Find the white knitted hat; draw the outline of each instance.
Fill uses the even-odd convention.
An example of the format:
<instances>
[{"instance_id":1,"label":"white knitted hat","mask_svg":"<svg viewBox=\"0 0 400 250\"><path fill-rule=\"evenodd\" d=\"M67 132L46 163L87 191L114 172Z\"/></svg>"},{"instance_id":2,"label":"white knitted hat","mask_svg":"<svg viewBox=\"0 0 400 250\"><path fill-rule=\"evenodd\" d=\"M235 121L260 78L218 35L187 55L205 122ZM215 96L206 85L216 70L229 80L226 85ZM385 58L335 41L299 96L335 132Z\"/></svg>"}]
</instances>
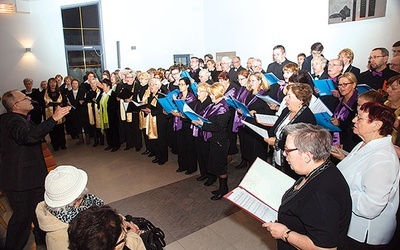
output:
<instances>
[{"instance_id":1,"label":"white knitted hat","mask_svg":"<svg viewBox=\"0 0 400 250\"><path fill-rule=\"evenodd\" d=\"M87 184L88 177L86 172L73 166L69 165L63 165L59 166L48 174L45 180L45 193L44 198L47 205L54 208L64 206L74 201L82 193L85 188Z\"/></svg>"}]
</instances>

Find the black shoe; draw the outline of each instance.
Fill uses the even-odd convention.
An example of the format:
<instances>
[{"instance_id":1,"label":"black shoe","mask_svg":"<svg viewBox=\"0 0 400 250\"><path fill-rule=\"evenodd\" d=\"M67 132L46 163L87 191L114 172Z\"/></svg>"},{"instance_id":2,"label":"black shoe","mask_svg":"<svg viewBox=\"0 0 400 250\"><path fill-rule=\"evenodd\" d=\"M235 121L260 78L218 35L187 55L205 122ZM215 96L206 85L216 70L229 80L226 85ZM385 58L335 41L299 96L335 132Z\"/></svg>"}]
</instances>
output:
<instances>
[{"instance_id":1,"label":"black shoe","mask_svg":"<svg viewBox=\"0 0 400 250\"><path fill-rule=\"evenodd\" d=\"M126 151L129 150L133 147L127 147L123 149Z\"/></svg>"},{"instance_id":2,"label":"black shoe","mask_svg":"<svg viewBox=\"0 0 400 250\"><path fill-rule=\"evenodd\" d=\"M220 189L218 189L213 191L210 193L214 194L214 195L219 193L220 191Z\"/></svg>"},{"instance_id":3,"label":"black shoe","mask_svg":"<svg viewBox=\"0 0 400 250\"><path fill-rule=\"evenodd\" d=\"M167 161L168 160L164 161L158 161L158 165L164 165Z\"/></svg>"},{"instance_id":4,"label":"black shoe","mask_svg":"<svg viewBox=\"0 0 400 250\"><path fill-rule=\"evenodd\" d=\"M202 181L209 178L208 177L207 175L202 175L196 178L197 181Z\"/></svg>"},{"instance_id":5,"label":"black shoe","mask_svg":"<svg viewBox=\"0 0 400 250\"><path fill-rule=\"evenodd\" d=\"M179 168L175 171L177 172L181 172L185 171L185 169L181 169Z\"/></svg>"},{"instance_id":6,"label":"black shoe","mask_svg":"<svg viewBox=\"0 0 400 250\"><path fill-rule=\"evenodd\" d=\"M210 186L215 183L216 179L216 177L214 176L210 177L208 179L204 184L206 186Z\"/></svg>"},{"instance_id":7,"label":"black shoe","mask_svg":"<svg viewBox=\"0 0 400 250\"><path fill-rule=\"evenodd\" d=\"M98 145L98 143L94 143L92 147L97 147Z\"/></svg>"},{"instance_id":8,"label":"black shoe","mask_svg":"<svg viewBox=\"0 0 400 250\"><path fill-rule=\"evenodd\" d=\"M142 155L146 155L150 153L150 152L151 151L146 149L143 153L142 151Z\"/></svg>"},{"instance_id":9,"label":"black shoe","mask_svg":"<svg viewBox=\"0 0 400 250\"><path fill-rule=\"evenodd\" d=\"M135 148L136 153L137 152L141 150L141 148Z\"/></svg>"},{"instance_id":10,"label":"black shoe","mask_svg":"<svg viewBox=\"0 0 400 250\"><path fill-rule=\"evenodd\" d=\"M155 156L155 153L151 152L148 154L148 157L152 157Z\"/></svg>"},{"instance_id":11,"label":"black shoe","mask_svg":"<svg viewBox=\"0 0 400 250\"><path fill-rule=\"evenodd\" d=\"M111 149L111 152L115 152L120 149L119 147L115 147Z\"/></svg>"},{"instance_id":12,"label":"black shoe","mask_svg":"<svg viewBox=\"0 0 400 250\"><path fill-rule=\"evenodd\" d=\"M152 160L152 163L158 163L159 159L157 158L156 158Z\"/></svg>"},{"instance_id":13,"label":"black shoe","mask_svg":"<svg viewBox=\"0 0 400 250\"><path fill-rule=\"evenodd\" d=\"M190 171L188 169L185 173L185 175L190 175L194 173L196 171Z\"/></svg>"},{"instance_id":14,"label":"black shoe","mask_svg":"<svg viewBox=\"0 0 400 250\"><path fill-rule=\"evenodd\" d=\"M224 191L220 192L216 194L209 199L213 200L220 200L222 199L224 195L228 193L228 191Z\"/></svg>"},{"instance_id":15,"label":"black shoe","mask_svg":"<svg viewBox=\"0 0 400 250\"><path fill-rule=\"evenodd\" d=\"M106 146L108 147L104 148L104 150L109 150L113 148L110 146Z\"/></svg>"},{"instance_id":16,"label":"black shoe","mask_svg":"<svg viewBox=\"0 0 400 250\"><path fill-rule=\"evenodd\" d=\"M59 147L63 150L66 150L68 148L64 145L63 145Z\"/></svg>"},{"instance_id":17,"label":"black shoe","mask_svg":"<svg viewBox=\"0 0 400 250\"><path fill-rule=\"evenodd\" d=\"M247 167L248 163L247 165L247 161L242 160L240 164L237 165L233 168L237 169L241 169Z\"/></svg>"},{"instance_id":18,"label":"black shoe","mask_svg":"<svg viewBox=\"0 0 400 250\"><path fill-rule=\"evenodd\" d=\"M59 148L53 148L53 151L59 151Z\"/></svg>"}]
</instances>

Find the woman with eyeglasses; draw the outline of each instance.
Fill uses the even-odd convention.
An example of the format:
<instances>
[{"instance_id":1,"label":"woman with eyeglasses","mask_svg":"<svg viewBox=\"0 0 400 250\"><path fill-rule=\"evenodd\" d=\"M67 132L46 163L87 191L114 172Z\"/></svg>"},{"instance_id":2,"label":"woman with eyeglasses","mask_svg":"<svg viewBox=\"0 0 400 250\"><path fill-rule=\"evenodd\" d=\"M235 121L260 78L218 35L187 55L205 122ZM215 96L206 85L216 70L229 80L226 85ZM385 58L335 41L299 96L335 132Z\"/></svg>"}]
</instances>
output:
<instances>
[{"instance_id":1,"label":"woman with eyeglasses","mask_svg":"<svg viewBox=\"0 0 400 250\"><path fill-rule=\"evenodd\" d=\"M354 126L353 130L362 140L346 157L339 152L336 157L342 160L337 166L345 178L350 188L350 192L352 200L352 216L348 233L348 237L349 249L390 249L387 244L390 242L396 228L396 214L399 203L399 183L400 171L399 161L392 143L390 134L392 133L395 118L392 111L389 107L383 105L375 102L366 102L358 108L358 113L353 120Z\"/></svg>"},{"instance_id":2,"label":"woman with eyeglasses","mask_svg":"<svg viewBox=\"0 0 400 250\"><path fill-rule=\"evenodd\" d=\"M180 112L172 112L174 119L173 128L176 134L177 138L178 164L178 168L176 172L185 172L186 175L189 175L197 171L197 165L196 152L194 138L192 134L193 132L191 128L191 121L183 116ZM188 105L194 102L196 99L195 95L191 92L190 85L190 81L188 77L184 77L179 80L179 88L180 92L176 98L179 99L184 100Z\"/></svg>"},{"instance_id":3,"label":"woman with eyeglasses","mask_svg":"<svg viewBox=\"0 0 400 250\"><path fill-rule=\"evenodd\" d=\"M293 170L301 177L284 193L278 212L278 220L274 222L269 222L262 224L277 241L277 249L346 249L346 238L351 216L351 200L349 188L343 176L333 163L329 160L331 144L331 137L329 131L318 126L304 123L297 123L286 126L285 131L287 137L284 149L286 158Z\"/></svg>"},{"instance_id":4,"label":"woman with eyeglasses","mask_svg":"<svg viewBox=\"0 0 400 250\"><path fill-rule=\"evenodd\" d=\"M102 206L93 206L82 212L72 221L68 229L69 249L74 250L90 249L103 250L120 250L124 249L133 250L146 250L145 246L139 234L141 233L138 227L131 222L128 222L112 208L106 205Z\"/></svg>"},{"instance_id":5,"label":"woman with eyeglasses","mask_svg":"<svg viewBox=\"0 0 400 250\"><path fill-rule=\"evenodd\" d=\"M334 111L333 116L331 119L331 123L336 126L337 126L342 130L339 132L333 132L332 135L333 138L332 145L342 147L346 151L351 151L354 147L360 140L358 137L354 136L352 129L352 120L357 112L357 101L358 97L357 84L357 79L355 75L351 72L347 72L339 77L338 84L338 89L341 96L339 99L339 103Z\"/></svg>"}]
</instances>

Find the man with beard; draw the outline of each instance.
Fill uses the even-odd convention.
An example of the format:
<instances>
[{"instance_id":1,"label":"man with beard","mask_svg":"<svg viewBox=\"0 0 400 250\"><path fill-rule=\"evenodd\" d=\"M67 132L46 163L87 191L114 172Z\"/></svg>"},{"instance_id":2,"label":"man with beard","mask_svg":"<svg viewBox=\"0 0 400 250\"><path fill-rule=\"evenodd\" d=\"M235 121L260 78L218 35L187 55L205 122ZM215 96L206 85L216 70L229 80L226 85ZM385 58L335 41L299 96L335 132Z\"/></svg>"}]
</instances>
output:
<instances>
[{"instance_id":1,"label":"man with beard","mask_svg":"<svg viewBox=\"0 0 400 250\"><path fill-rule=\"evenodd\" d=\"M389 56L389 51L385 48L375 48L370 52L369 63L370 69L360 74L359 83L364 83L377 90L380 89L385 89L385 84L387 80L393 76L398 74L398 73L388 68L387 64Z\"/></svg>"}]
</instances>

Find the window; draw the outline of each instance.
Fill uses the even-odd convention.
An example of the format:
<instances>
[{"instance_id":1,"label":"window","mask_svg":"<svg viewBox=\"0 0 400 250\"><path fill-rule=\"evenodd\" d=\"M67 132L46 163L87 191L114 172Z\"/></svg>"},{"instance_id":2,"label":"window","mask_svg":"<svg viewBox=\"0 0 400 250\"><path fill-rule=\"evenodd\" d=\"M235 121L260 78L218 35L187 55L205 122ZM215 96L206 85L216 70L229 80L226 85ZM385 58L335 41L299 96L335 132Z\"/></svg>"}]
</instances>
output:
<instances>
[{"instance_id":1,"label":"window","mask_svg":"<svg viewBox=\"0 0 400 250\"><path fill-rule=\"evenodd\" d=\"M101 76L103 66L102 64L103 60L102 53L102 39L100 25L100 21L99 4L92 5L67 7L61 10L63 25L64 41L67 58L68 74L75 78L82 80L84 77L87 71L93 71L97 76Z\"/></svg>"}]
</instances>

